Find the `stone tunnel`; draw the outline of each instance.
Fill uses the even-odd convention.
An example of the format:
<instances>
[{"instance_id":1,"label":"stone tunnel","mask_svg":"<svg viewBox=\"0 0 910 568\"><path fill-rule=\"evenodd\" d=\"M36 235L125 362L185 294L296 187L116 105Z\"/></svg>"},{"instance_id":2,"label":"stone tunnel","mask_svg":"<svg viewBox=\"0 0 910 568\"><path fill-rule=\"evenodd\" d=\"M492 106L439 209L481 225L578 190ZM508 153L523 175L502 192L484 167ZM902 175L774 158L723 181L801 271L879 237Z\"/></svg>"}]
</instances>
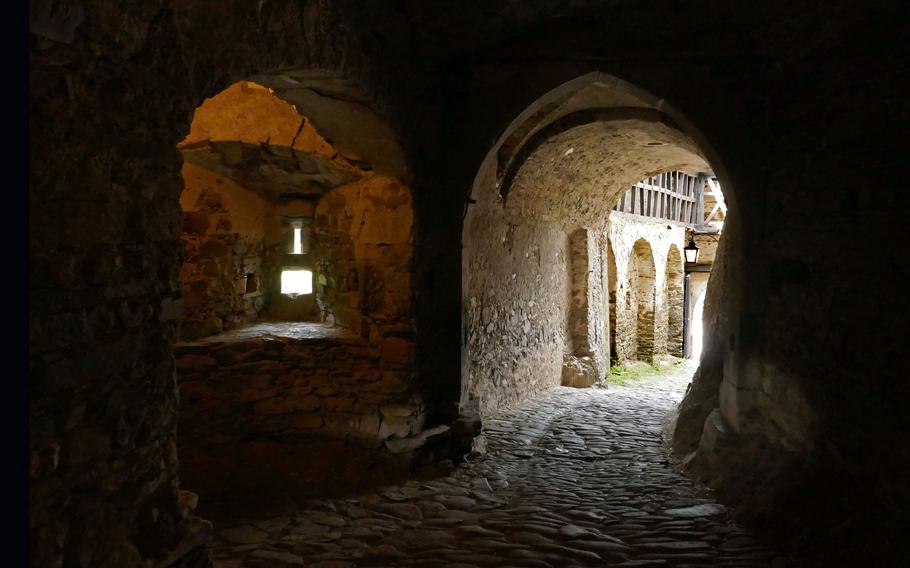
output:
<instances>
[{"instance_id":1,"label":"stone tunnel","mask_svg":"<svg viewBox=\"0 0 910 568\"><path fill-rule=\"evenodd\" d=\"M902 251L906 44L906 10L901 2L749 5L599 2L510 2L492 6L387 1L80 4L36 1L29 4L28 378L29 510L28 562L35 567L448 566L903 566L910 554L910 445L906 444L908 388L897 369L907 336Z\"/></svg>"}]
</instances>

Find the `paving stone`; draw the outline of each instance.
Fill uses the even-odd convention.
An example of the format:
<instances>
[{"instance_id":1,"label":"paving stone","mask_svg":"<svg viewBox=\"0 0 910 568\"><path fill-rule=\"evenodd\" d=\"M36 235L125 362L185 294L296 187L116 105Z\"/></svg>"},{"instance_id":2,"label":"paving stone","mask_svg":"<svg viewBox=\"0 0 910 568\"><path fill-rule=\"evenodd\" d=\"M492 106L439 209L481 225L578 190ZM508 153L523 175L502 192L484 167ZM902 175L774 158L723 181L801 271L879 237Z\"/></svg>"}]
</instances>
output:
<instances>
[{"instance_id":1,"label":"paving stone","mask_svg":"<svg viewBox=\"0 0 910 568\"><path fill-rule=\"evenodd\" d=\"M488 453L441 478L420 482L412 481L348 499L311 500L290 508L290 516L264 517L220 532L213 550L218 567L293 565L297 558L316 568L379 567L385 566L570 568L576 566L797 566L741 528L725 521L726 508L703 497L706 493L669 465L660 432L662 421L683 395L689 377L669 375L658 381L645 381L607 390L556 388L525 404L484 422Z\"/></svg>"},{"instance_id":2,"label":"paving stone","mask_svg":"<svg viewBox=\"0 0 910 568\"><path fill-rule=\"evenodd\" d=\"M304 565L304 561L302 557L295 554L266 550L258 550L252 552L250 556L253 558L263 559L273 561L285 565Z\"/></svg>"},{"instance_id":3,"label":"paving stone","mask_svg":"<svg viewBox=\"0 0 910 568\"><path fill-rule=\"evenodd\" d=\"M684 508L670 509L664 511L664 513L670 515L678 517L703 517L721 514L727 511L725 506L718 504L703 504Z\"/></svg>"}]
</instances>

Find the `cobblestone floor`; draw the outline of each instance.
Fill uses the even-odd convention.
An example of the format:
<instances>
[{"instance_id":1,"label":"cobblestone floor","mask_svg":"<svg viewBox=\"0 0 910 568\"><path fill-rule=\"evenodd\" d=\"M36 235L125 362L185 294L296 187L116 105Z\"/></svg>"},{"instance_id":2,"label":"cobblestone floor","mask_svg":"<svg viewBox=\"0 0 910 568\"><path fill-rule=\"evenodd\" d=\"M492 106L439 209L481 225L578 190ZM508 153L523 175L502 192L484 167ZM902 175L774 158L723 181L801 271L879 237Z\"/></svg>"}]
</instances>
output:
<instances>
[{"instance_id":1,"label":"cobblestone floor","mask_svg":"<svg viewBox=\"0 0 910 568\"><path fill-rule=\"evenodd\" d=\"M236 520L230 528L219 522L214 551L218 568L257 566L307 566L315 568L339 568L357 566L441 566L466 568L476 566L552 567L589 566L794 566L784 556L762 546L755 538L729 520L728 512L669 464L661 432L668 415L681 399L694 367L684 364L665 374L608 390L557 388L511 412L485 421L489 453L445 478L428 481L411 481L354 498L288 503L280 516Z\"/></svg>"}]
</instances>

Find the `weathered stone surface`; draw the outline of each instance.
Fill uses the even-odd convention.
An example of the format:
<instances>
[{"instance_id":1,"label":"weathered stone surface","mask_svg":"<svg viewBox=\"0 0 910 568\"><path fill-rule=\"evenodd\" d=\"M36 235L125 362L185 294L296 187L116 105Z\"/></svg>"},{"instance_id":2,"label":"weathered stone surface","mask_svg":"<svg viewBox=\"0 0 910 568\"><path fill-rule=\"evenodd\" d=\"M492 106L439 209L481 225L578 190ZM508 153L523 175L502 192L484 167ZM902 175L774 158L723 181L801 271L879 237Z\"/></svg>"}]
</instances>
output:
<instances>
[{"instance_id":1,"label":"weathered stone surface","mask_svg":"<svg viewBox=\"0 0 910 568\"><path fill-rule=\"evenodd\" d=\"M558 388L486 421L491 452L446 476L426 481L408 481L346 499L320 499L289 508L291 520L281 537L269 527L284 527L288 517L253 522L271 533L268 539L242 551L220 540L215 545L216 555L249 561L296 553L311 562L413 566L601 566L630 562L634 565L789 565L790 559L719 515L725 508L697 497L701 489L667 464L663 443L656 433L686 386L693 365L683 365L664 375L643 380L632 387L616 387L609 390ZM598 453L602 445L614 448L609 454ZM554 451L572 446L571 454ZM487 479L507 479L492 485Z\"/></svg>"},{"instance_id":2,"label":"weathered stone surface","mask_svg":"<svg viewBox=\"0 0 910 568\"><path fill-rule=\"evenodd\" d=\"M230 179L219 176L206 169L188 163L183 166L182 174L186 187L181 196L181 204L184 212L183 241L185 258L180 274L184 310L180 326L180 337L189 340L230 330L256 319L264 308L266 285L264 225L267 204L258 196Z\"/></svg>"},{"instance_id":3,"label":"weathered stone surface","mask_svg":"<svg viewBox=\"0 0 910 568\"><path fill-rule=\"evenodd\" d=\"M170 347L176 334L173 307L179 304L181 161L173 146L188 133L193 109L232 80L268 75L261 83L312 94L293 103L347 97L335 123L359 122L364 113L385 117L392 130L374 138L340 128L379 147L408 146L418 232L414 250L419 382L450 415L460 387L461 313L464 212L497 195L496 168L506 168L525 137L564 113L593 108L658 106L697 137L732 193L723 246L730 263L715 271L705 355L711 371L702 376L717 400L695 413L697 445L706 416L717 407L735 432L751 431L760 443L739 446L725 481L742 483L740 495L762 497L752 510L771 512L790 495L805 495L809 519L790 514L780 526L796 535L817 526L821 533L847 520L820 510L851 511L850 536L832 547L835 563L852 549L866 565L874 551L893 552L905 520L910 453L899 437L906 430L907 385L895 366L905 348L906 307L899 246L906 216L900 181L905 160L902 128L906 53L895 23L906 19L903 2L756 3L738 11L716 2L681 10L671 3L515 2L458 10L426 3L300 2L134 2L78 5L40 2L31 6L29 50L29 446L34 466L30 486L30 546L34 565L156 565L178 541L182 528L169 527L177 506L177 396ZM564 349L543 356L491 351L490 377L503 384L517 377L488 408L516 401L522 388L555 385ZM549 191L557 202L590 171L575 159L585 154L604 165L596 174L610 173L599 139L594 147L578 146L560 168L545 167L557 182ZM85 425L109 429L111 454L69 468L69 432ZM478 342L520 346L523 339L504 324ZM540 335L527 334L531 349L559 341L560 331L539 327ZM784 462L790 456L801 466L771 475L763 466ZM527 306L528 297L504 292L502 305ZM567 139L558 139L543 157L564 157ZM533 309L522 308L522 326L538 321ZM478 289L498 290L506 280L495 277ZM485 154L495 175L476 174ZM544 247L540 265L560 264ZM84 404L79 423L61 427ZM474 293L481 308L496 304ZM604 193L599 174L590 186Z\"/></svg>"},{"instance_id":4,"label":"weathered stone surface","mask_svg":"<svg viewBox=\"0 0 910 568\"><path fill-rule=\"evenodd\" d=\"M691 518L717 515L726 512L726 507L719 504L701 504L682 508L668 509L663 512L666 514L676 517Z\"/></svg>"},{"instance_id":5,"label":"weathered stone surface","mask_svg":"<svg viewBox=\"0 0 910 568\"><path fill-rule=\"evenodd\" d=\"M288 476L308 475L311 491L335 481L327 473L341 463L369 463L373 452L387 442L403 454L417 449L448 428L444 426L422 432L413 438L407 437L420 430L426 409L414 396L406 374L385 380L380 348L339 328L322 324L257 324L175 347L181 394L180 446L185 451L182 467L188 487L212 493L256 486L256 459L274 470L287 469ZM342 446L313 444L316 440L337 441ZM310 472L296 471L310 460ZM287 448L287 457L280 458L282 444ZM346 456L344 452L357 453L360 457ZM218 361L217 367L208 363Z\"/></svg>"},{"instance_id":6,"label":"weathered stone surface","mask_svg":"<svg viewBox=\"0 0 910 568\"><path fill-rule=\"evenodd\" d=\"M604 217L595 229L578 229L568 233L556 224L541 225L535 213L516 219L507 211L477 220L476 249L471 249L464 317L468 328L467 384L463 386L462 405L474 398L479 399L485 412L554 384L585 387L605 378L610 366L639 360L650 362L658 355L680 353L682 337L682 269L680 251L684 245L685 228L614 211ZM511 369L508 378L500 376L502 369ZM496 291L504 287L508 292L500 294Z\"/></svg>"},{"instance_id":7,"label":"weathered stone surface","mask_svg":"<svg viewBox=\"0 0 910 568\"><path fill-rule=\"evenodd\" d=\"M561 385L566 386L583 388L592 386L600 377L598 371L590 357L577 357L569 355L565 357L562 368Z\"/></svg>"},{"instance_id":8,"label":"weathered stone surface","mask_svg":"<svg viewBox=\"0 0 910 568\"><path fill-rule=\"evenodd\" d=\"M222 538L231 543L238 544L256 544L265 541L268 537L268 533L251 525L244 525L238 527L222 530L220 534Z\"/></svg>"}]
</instances>

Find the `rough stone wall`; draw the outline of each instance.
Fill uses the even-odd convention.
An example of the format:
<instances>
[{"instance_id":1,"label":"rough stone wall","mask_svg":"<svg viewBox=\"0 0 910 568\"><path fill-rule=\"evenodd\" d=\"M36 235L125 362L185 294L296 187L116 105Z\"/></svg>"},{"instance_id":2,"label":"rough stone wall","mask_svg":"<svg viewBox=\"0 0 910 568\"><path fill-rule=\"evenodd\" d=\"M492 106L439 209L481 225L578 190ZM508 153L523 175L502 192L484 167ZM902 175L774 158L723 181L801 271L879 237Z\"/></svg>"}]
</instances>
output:
<instances>
[{"instance_id":1,"label":"rough stone wall","mask_svg":"<svg viewBox=\"0 0 910 568\"><path fill-rule=\"evenodd\" d=\"M754 423L768 444L756 453L739 452L730 475L787 512L811 511L812 518L792 514L794 533L839 522L844 529L836 555L852 544L864 560L877 549L883 557L903 540L899 531L876 531L889 520L906 521L910 453L899 437L907 428L907 381L899 379L908 310L899 247L880 246L903 239L904 194L894 180L904 180L905 38L894 27L905 20L905 2L752 3L744 10L720 2L682 11L676 3L507 2L480 13L421 5L420 11L382 10L383 3L270 1L261 3L228 1L220 3L88 3L77 6L36 2L30 22L30 170L29 205L31 544L33 565L57 565L138 566L172 548L182 531L169 523L177 518L176 399L169 347L174 339L180 255L180 160L172 148L185 135L193 108L229 83L266 69L306 66L332 70L364 85L395 115L413 117L424 164L415 197L422 368L438 390L457 399L462 292L458 244L465 198L484 156L511 120L549 90L592 71L609 73L640 86L675 108L715 155L737 221L728 217L724 238L740 229L717 309L724 321L710 340L734 389L761 399L757 414L726 406L733 423ZM757 465L779 457L782 447L812 469L776 480L778 487L826 488L814 503L842 509L826 516L764 490L770 480ZM796 437L775 426L773 407L787 408L788 399L804 401L814 413L797 413ZM399 81L417 61L424 85ZM841 484L819 484L818 472ZM650 29L646 46L634 34ZM861 224L863 231L844 231L845 224ZM688 33L699 26L711 34Z\"/></svg>"},{"instance_id":2,"label":"rough stone wall","mask_svg":"<svg viewBox=\"0 0 910 568\"><path fill-rule=\"evenodd\" d=\"M589 340L589 323L591 307L589 300L591 286L589 244L590 235L586 229L578 229L569 234L569 249L571 278L571 302L569 312L569 328L571 344L571 352L577 356L589 356L593 354L592 344Z\"/></svg>"},{"instance_id":3,"label":"rough stone wall","mask_svg":"<svg viewBox=\"0 0 910 568\"><path fill-rule=\"evenodd\" d=\"M181 239L184 247L184 261L180 273L181 289L184 311L180 321L179 339L189 340L226 331L255 320L267 305L264 230L267 205L260 197L233 181L188 163L183 166L184 192L180 195L184 221Z\"/></svg>"},{"instance_id":4,"label":"rough stone wall","mask_svg":"<svg viewBox=\"0 0 910 568\"><path fill-rule=\"evenodd\" d=\"M95 9L78 30L78 40L31 36L30 112L30 376L29 380L30 506L30 561L32 566L146 567L145 559L165 559L189 529L178 509L177 451L175 440L178 395L171 349L180 308L181 213L178 199L183 187L175 126L189 112L161 74L152 70L139 53L160 31L156 25L123 25L129 18L114 6L104 17ZM130 17L144 19L158 11L145 6ZM163 55L162 65L177 62Z\"/></svg>"},{"instance_id":5,"label":"rough stone wall","mask_svg":"<svg viewBox=\"0 0 910 568\"><path fill-rule=\"evenodd\" d=\"M182 483L205 498L225 492L262 489L273 486L284 491L312 492L346 483L336 473L357 464L367 468L386 439L407 437L422 428L424 409L412 391L410 362L401 361L364 339L318 324L305 324L307 332L296 336L280 325L255 334L221 335L194 342L178 344L175 350L181 393L179 443L182 458Z\"/></svg>"},{"instance_id":6,"label":"rough stone wall","mask_svg":"<svg viewBox=\"0 0 910 568\"><path fill-rule=\"evenodd\" d=\"M174 146L186 135L193 111L204 98L257 70L283 66L309 66L337 70L387 101L394 74L367 55L381 51L390 57L397 45L369 33L355 33L366 25L385 30L394 19L371 18L372 8L356 5L345 26L336 26L348 4L277 2L260 5L232 1L214 8L202 2L63 5L37 2L30 17L30 282L30 553L32 566L132 567L173 561L190 529L178 507L177 392L172 351L180 308L181 159Z\"/></svg>"},{"instance_id":7,"label":"rough stone wall","mask_svg":"<svg viewBox=\"0 0 910 568\"><path fill-rule=\"evenodd\" d=\"M667 354L677 357L683 357L684 315L685 306L684 287L684 272L680 250L675 245L671 245L667 255L664 285L664 300L666 319L665 329L666 333L665 346Z\"/></svg>"},{"instance_id":8,"label":"rough stone wall","mask_svg":"<svg viewBox=\"0 0 910 568\"><path fill-rule=\"evenodd\" d=\"M588 282L588 343L591 351L598 380L603 378L609 373L609 327L608 290L609 268L605 258L605 250L606 238L602 232L586 229L587 237L588 270L587 274Z\"/></svg>"},{"instance_id":9,"label":"rough stone wall","mask_svg":"<svg viewBox=\"0 0 910 568\"><path fill-rule=\"evenodd\" d=\"M603 264L607 274L608 304L606 308L608 313L609 362L611 366L618 363L617 331L617 300L618 288L617 273L618 269L611 242L607 236L604 234L602 242L606 256L607 262Z\"/></svg>"},{"instance_id":10,"label":"rough stone wall","mask_svg":"<svg viewBox=\"0 0 910 568\"><path fill-rule=\"evenodd\" d=\"M468 293L465 318L467 373L463 403L473 397L479 398L484 413L516 403L540 390L560 383L583 387L608 374L614 340L617 360L625 362L667 353L668 306L666 293L654 294L664 288L670 247L683 247L684 227L652 222L612 212L606 229L576 229L568 235L560 228L497 214L473 219L468 230L471 241L484 244L467 259ZM611 278L615 278L613 297L620 297L611 323L609 287ZM647 242L646 261L636 262L635 242ZM611 274L609 245L615 247L615 274ZM640 355L639 342L643 336L647 345ZM673 296L682 311L681 293ZM639 286L639 272L644 272L644 286ZM559 262L544 262L548 257ZM640 333L640 321L646 332Z\"/></svg>"},{"instance_id":11,"label":"rough stone wall","mask_svg":"<svg viewBox=\"0 0 910 568\"><path fill-rule=\"evenodd\" d=\"M608 371L609 354L607 321L608 313L605 295L605 267L601 259L603 246L599 232L583 228L574 231L569 235L571 298L569 313L569 324L571 348L566 357L562 383L574 386L590 386L595 381L605 376ZM579 376L578 370L583 370L583 376Z\"/></svg>"},{"instance_id":12,"label":"rough stone wall","mask_svg":"<svg viewBox=\"0 0 910 568\"><path fill-rule=\"evenodd\" d=\"M413 356L414 344L412 283L413 241L413 214L409 189L389 178L378 176L336 188L321 198L316 207L314 227L318 273L315 287L323 321L343 326L375 343L381 343L410 361Z\"/></svg>"},{"instance_id":13,"label":"rough stone wall","mask_svg":"<svg viewBox=\"0 0 910 568\"><path fill-rule=\"evenodd\" d=\"M670 312L674 310L681 314L682 308L682 290L680 281L679 293L670 298L666 295L668 257L673 247L681 251L686 230L680 225L650 221L613 211L610 215L607 232L616 263L616 324L610 329L615 329L616 361L651 360L656 355L671 353L667 340L668 335ZM681 337L681 315L676 326ZM682 277L680 264L678 278Z\"/></svg>"},{"instance_id":14,"label":"rough stone wall","mask_svg":"<svg viewBox=\"0 0 910 568\"><path fill-rule=\"evenodd\" d=\"M485 247L473 249L466 262L471 275L467 289L464 320L466 369L462 404L477 398L482 412L486 413L515 404L541 390L560 384L562 360L569 350L568 311L570 291L568 238L561 227L529 222L518 224L504 220L501 216L477 216L467 230L472 241L485 243Z\"/></svg>"},{"instance_id":15,"label":"rough stone wall","mask_svg":"<svg viewBox=\"0 0 910 568\"><path fill-rule=\"evenodd\" d=\"M697 264L712 264L716 259L719 243L720 234L692 234L691 236L699 250Z\"/></svg>"}]
</instances>

